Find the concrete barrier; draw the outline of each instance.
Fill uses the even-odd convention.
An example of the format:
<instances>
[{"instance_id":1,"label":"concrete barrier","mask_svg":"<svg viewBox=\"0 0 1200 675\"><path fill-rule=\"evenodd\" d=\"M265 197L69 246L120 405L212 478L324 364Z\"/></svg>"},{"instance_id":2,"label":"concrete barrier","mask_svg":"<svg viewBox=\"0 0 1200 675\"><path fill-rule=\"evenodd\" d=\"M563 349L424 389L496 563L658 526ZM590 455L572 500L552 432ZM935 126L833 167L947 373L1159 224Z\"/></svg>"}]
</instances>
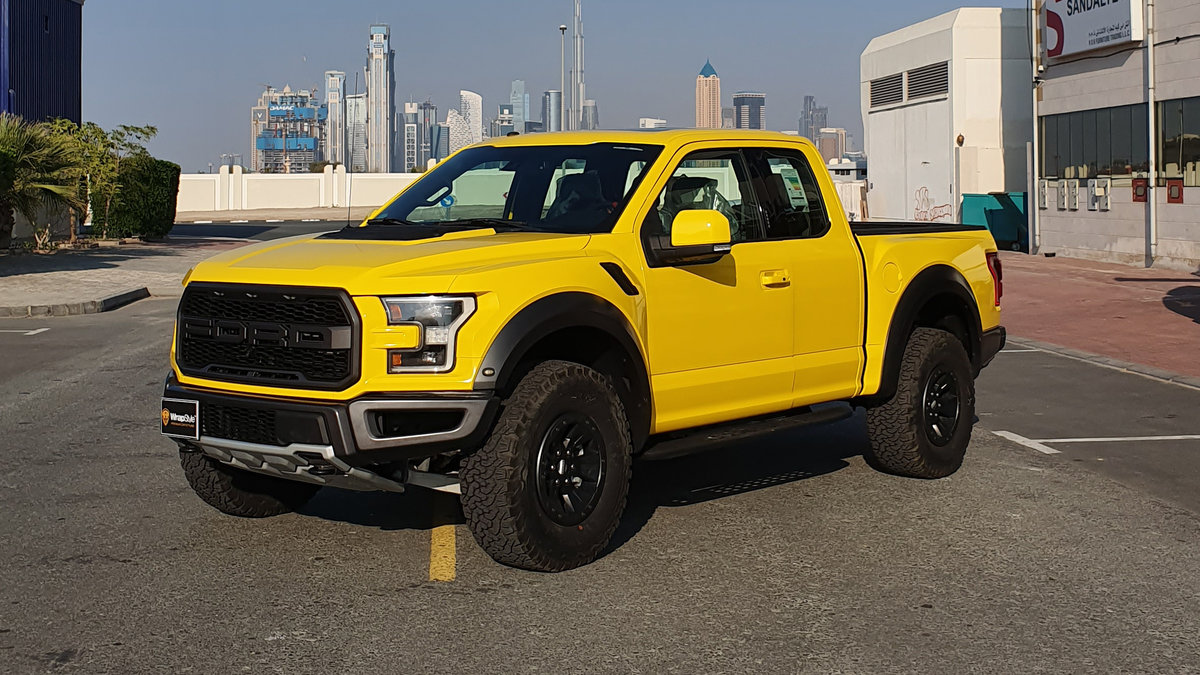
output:
<instances>
[{"instance_id":1,"label":"concrete barrier","mask_svg":"<svg viewBox=\"0 0 1200 675\"><path fill-rule=\"evenodd\" d=\"M177 212L236 211L258 209L317 208L379 206L416 180L421 174L394 173L382 174L372 173L348 174L343 167L326 167L323 173L293 174L249 174L236 166L232 168L223 166L218 174L181 174Z\"/></svg>"}]
</instances>

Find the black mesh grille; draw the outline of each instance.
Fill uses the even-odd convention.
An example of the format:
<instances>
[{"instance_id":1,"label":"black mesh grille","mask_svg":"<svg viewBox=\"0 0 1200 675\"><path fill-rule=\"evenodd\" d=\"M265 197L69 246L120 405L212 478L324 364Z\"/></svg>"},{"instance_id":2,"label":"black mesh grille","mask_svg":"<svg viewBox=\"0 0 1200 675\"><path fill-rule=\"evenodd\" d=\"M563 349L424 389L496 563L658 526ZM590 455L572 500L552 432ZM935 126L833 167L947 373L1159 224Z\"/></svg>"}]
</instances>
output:
<instances>
[{"instance_id":1,"label":"black mesh grille","mask_svg":"<svg viewBox=\"0 0 1200 675\"><path fill-rule=\"evenodd\" d=\"M337 389L347 387L357 376L357 329L347 302L335 291L244 286L195 284L188 287L181 301L179 314L177 363L185 374L211 379L303 388Z\"/></svg>"},{"instance_id":2,"label":"black mesh grille","mask_svg":"<svg viewBox=\"0 0 1200 675\"><path fill-rule=\"evenodd\" d=\"M268 445L281 446L287 445L278 439L276 428L276 413L271 410L234 407L210 403L206 403L201 406L200 420L202 436Z\"/></svg>"},{"instance_id":3,"label":"black mesh grille","mask_svg":"<svg viewBox=\"0 0 1200 675\"><path fill-rule=\"evenodd\" d=\"M197 291L186 295L181 304L181 313L188 316L284 323L307 324L330 326L347 326L351 323L341 302L336 297L309 297L287 294L256 294L257 298L252 299L233 290L218 296L216 291Z\"/></svg>"}]
</instances>

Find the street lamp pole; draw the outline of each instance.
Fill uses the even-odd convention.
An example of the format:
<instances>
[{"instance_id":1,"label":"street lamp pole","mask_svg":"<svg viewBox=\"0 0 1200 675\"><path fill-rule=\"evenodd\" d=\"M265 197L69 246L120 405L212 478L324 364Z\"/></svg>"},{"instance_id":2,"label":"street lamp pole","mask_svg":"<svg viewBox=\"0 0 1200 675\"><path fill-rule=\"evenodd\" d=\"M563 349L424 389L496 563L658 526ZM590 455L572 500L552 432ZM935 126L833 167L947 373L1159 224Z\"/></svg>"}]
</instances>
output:
<instances>
[{"instance_id":1,"label":"street lamp pole","mask_svg":"<svg viewBox=\"0 0 1200 675\"><path fill-rule=\"evenodd\" d=\"M560 35L560 120L559 131L564 131L563 127L566 114L565 107L565 37L566 25L559 25Z\"/></svg>"}]
</instances>

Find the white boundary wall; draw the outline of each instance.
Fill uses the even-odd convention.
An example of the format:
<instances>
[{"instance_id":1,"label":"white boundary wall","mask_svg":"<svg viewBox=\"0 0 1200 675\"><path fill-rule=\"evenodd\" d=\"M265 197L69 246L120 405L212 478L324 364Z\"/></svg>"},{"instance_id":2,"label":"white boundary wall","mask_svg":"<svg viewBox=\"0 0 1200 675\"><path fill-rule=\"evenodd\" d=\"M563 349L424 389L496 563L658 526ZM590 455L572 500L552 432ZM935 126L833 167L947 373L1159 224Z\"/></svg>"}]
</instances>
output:
<instances>
[{"instance_id":1,"label":"white boundary wall","mask_svg":"<svg viewBox=\"0 0 1200 675\"><path fill-rule=\"evenodd\" d=\"M219 174L181 174L177 212L211 211L234 211L250 209L380 206L417 179L421 174L393 173L360 173L349 176L343 167L326 167L324 173L294 174L245 174L240 167L222 167ZM353 203L347 203L348 193Z\"/></svg>"}]
</instances>

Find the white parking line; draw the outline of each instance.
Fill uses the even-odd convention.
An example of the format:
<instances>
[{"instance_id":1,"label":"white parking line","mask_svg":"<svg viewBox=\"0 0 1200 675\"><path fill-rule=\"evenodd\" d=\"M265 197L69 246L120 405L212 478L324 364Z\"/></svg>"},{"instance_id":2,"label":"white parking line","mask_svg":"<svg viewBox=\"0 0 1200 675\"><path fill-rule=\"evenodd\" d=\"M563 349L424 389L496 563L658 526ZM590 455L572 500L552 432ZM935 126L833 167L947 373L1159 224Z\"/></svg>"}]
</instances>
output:
<instances>
[{"instance_id":1,"label":"white parking line","mask_svg":"<svg viewBox=\"0 0 1200 675\"><path fill-rule=\"evenodd\" d=\"M211 220L201 220L197 221L194 221L190 224L211 224L214 222Z\"/></svg>"},{"instance_id":2,"label":"white parking line","mask_svg":"<svg viewBox=\"0 0 1200 675\"><path fill-rule=\"evenodd\" d=\"M232 219L231 224L244 224L250 222L247 220L233 220Z\"/></svg>"},{"instance_id":3,"label":"white parking line","mask_svg":"<svg viewBox=\"0 0 1200 675\"><path fill-rule=\"evenodd\" d=\"M1021 349L1005 349L1000 352L1005 354L1012 353L1023 353L1042 352L1043 350L1036 349L1030 348L1025 348Z\"/></svg>"},{"instance_id":4,"label":"white parking line","mask_svg":"<svg viewBox=\"0 0 1200 675\"><path fill-rule=\"evenodd\" d=\"M264 222L268 223L280 223L285 222L281 219L269 219Z\"/></svg>"},{"instance_id":5,"label":"white parking line","mask_svg":"<svg viewBox=\"0 0 1200 675\"><path fill-rule=\"evenodd\" d=\"M49 328L39 328L41 329L26 330L22 329L16 330L0 330L0 333L18 333L24 336L34 336L45 332L49 330Z\"/></svg>"},{"instance_id":6,"label":"white parking line","mask_svg":"<svg viewBox=\"0 0 1200 675\"><path fill-rule=\"evenodd\" d=\"M1168 435L1164 436L1113 437L1079 438L1039 439L1033 442L1042 443L1088 443L1121 442L1164 441L1189 440L1200 440L1200 435Z\"/></svg>"},{"instance_id":7,"label":"white parking line","mask_svg":"<svg viewBox=\"0 0 1200 675\"><path fill-rule=\"evenodd\" d=\"M300 221L303 222L321 222L321 219L304 219Z\"/></svg>"},{"instance_id":8,"label":"white parking line","mask_svg":"<svg viewBox=\"0 0 1200 675\"><path fill-rule=\"evenodd\" d=\"M1038 441L1027 438L1012 432L1004 431L993 431L994 434L1018 444L1048 455L1059 454L1061 452Z\"/></svg>"}]
</instances>

